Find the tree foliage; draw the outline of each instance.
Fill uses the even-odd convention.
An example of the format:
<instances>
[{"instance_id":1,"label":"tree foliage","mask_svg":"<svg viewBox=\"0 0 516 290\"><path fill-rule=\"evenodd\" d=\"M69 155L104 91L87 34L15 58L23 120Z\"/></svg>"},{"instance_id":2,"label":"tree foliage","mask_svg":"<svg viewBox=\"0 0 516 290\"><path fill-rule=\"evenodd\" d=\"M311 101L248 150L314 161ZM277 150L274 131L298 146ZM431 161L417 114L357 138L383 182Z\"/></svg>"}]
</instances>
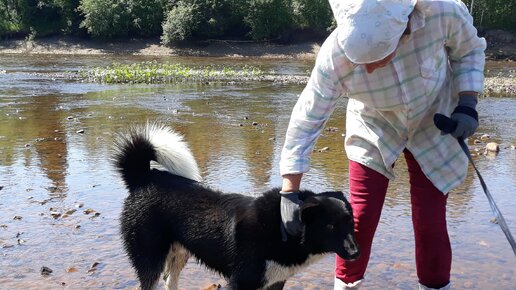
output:
<instances>
[{"instance_id":1,"label":"tree foliage","mask_svg":"<svg viewBox=\"0 0 516 290\"><path fill-rule=\"evenodd\" d=\"M93 37L104 38L161 36L163 43L187 40L218 38L268 40L293 35L300 30L315 32L320 35L326 34L335 24L328 0L0 0L0 37L18 34L37 36L43 36L53 34L87 34ZM516 0L463 0L473 14L476 27L485 29L494 28L516 31Z\"/></svg>"},{"instance_id":2,"label":"tree foliage","mask_svg":"<svg viewBox=\"0 0 516 290\"><path fill-rule=\"evenodd\" d=\"M44 36L52 34L57 34L76 33L80 22L80 16L75 10L79 4L79 0L2 0L0 3L0 35L14 33L36 33L40 36Z\"/></svg>"},{"instance_id":3,"label":"tree foliage","mask_svg":"<svg viewBox=\"0 0 516 290\"><path fill-rule=\"evenodd\" d=\"M135 36L148 36L159 35L161 32L161 24L163 20L166 0L82 0L79 9L84 17L81 26L87 29L88 33L95 37L108 38Z\"/></svg>"},{"instance_id":4,"label":"tree foliage","mask_svg":"<svg viewBox=\"0 0 516 290\"><path fill-rule=\"evenodd\" d=\"M493 28L511 30L516 32L516 0L464 0L464 2L469 9L474 19L474 22L477 27L488 28Z\"/></svg>"},{"instance_id":5,"label":"tree foliage","mask_svg":"<svg viewBox=\"0 0 516 290\"><path fill-rule=\"evenodd\" d=\"M198 6L193 3L189 3L181 1L169 11L163 24L163 33L161 37L162 43L167 44L175 42L180 42L190 38L194 32L198 30L199 25L202 20L202 16L199 12Z\"/></svg>"}]
</instances>

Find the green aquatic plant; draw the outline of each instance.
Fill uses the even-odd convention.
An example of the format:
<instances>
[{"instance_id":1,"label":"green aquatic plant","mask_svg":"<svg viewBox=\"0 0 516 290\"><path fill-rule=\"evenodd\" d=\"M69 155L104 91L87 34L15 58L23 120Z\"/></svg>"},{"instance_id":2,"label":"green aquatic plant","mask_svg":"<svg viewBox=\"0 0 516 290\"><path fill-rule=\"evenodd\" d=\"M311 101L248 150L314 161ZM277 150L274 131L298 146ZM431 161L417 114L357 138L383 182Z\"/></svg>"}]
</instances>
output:
<instances>
[{"instance_id":1,"label":"green aquatic plant","mask_svg":"<svg viewBox=\"0 0 516 290\"><path fill-rule=\"evenodd\" d=\"M143 83L147 84L164 83L195 82L219 82L236 81L253 80L265 75L264 71L256 67L248 66L226 66L222 67L212 66L190 66L174 63L159 63L156 61L148 61L139 63L125 64L116 63L106 67L97 67L85 73L85 77L90 81L104 83Z\"/></svg>"}]
</instances>

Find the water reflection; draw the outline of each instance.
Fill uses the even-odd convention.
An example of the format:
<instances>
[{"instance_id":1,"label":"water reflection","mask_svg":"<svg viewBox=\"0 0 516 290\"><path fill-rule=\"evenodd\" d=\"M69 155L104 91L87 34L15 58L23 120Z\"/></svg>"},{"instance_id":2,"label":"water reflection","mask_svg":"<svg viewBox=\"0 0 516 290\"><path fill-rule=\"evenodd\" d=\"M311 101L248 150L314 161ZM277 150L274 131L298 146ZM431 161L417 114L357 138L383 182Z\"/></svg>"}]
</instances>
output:
<instances>
[{"instance_id":1,"label":"water reflection","mask_svg":"<svg viewBox=\"0 0 516 290\"><path fill-rule=\"evenodd\" d=\"M137 286L134 275L122 250L118 234L118 215L126 192L110 163L113 135L134 123L157 120L167 123L186 136L208 185L221 190L254 194L280 184L278 164L279 155L290 112L303 86L254 83L234 85L193 85L113 86L76 83L57 77L53 73L81 69L114 61L127 62L137 59L117 57L73 58L46 57L41 59L13 56L0 56L0 62L7 73L0 75L0 187L0 283L4 289L53 289L65 287L73 289L133 289ZM471 167L468 180L449 197L449 227L454 252L453 279L457 289L516 289L516 261L498 225L491 223L490 208ZM394 167L398 178L391 183L374 246L365 289L413 289L416 281L406 165L402 157ZM509 148L516 142L515 99L484 99L479 106L481 123L480 133L490 133L492 140L502 144L502 150L496 158L476 154L475 159L512 231L516 233L516 200L513 195L516 187L516 151ZM347 191L347 165L343 146L345 98L340 104L318 142L313 157L311 172L305 178L304 185L314 190L339 189ZM329 256L288 282L288 289L332 289L333 261ZM181 289L197 289L211 283L222 283L220 277L207 272L192 260L182 277ZM272 68L283 73L303 74L311 67L310 63L286 63L251 59L246 61ZM39 270L43 265L55 270L49 277L40 276ZM204 59L176 59L187 62L200 62ZM224 63L225 59L209 60Z\"/></svg>"}]
</instances>

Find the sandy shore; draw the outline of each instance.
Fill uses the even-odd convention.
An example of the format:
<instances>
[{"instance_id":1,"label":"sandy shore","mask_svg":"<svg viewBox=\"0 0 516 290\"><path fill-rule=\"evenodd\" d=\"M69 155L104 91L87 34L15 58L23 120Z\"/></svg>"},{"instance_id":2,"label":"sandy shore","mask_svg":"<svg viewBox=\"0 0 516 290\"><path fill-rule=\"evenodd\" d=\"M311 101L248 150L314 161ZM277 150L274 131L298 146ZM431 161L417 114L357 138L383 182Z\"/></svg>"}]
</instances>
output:
<instances>
[{"instance_id":1,"label":"sandy shore","mask_svg":"<svg viewBox=\"0 0 516 290\"><path fill-rule=\"evenodd\" d=\"M230 41L209 41L202 44L179 47L171 47L162 45L158 38L117 41L106 41L64 36L51 37L29 41L23 39L5 40L0 40L0 54L39 54L90 55L113 54L153 55L186 56L207 56L230 57L256 57L279 58L314 58L320 47L320 43L314 42L307 42L284 45L280 44ZM507 44L489 44L486 54L488 60L495 60L516 61L516 42Z\"/></svg>"},{"instance_id":2,"label":"sandy shore","mask_svg":"<svg viewBox=\"0 0 516 290\"><path fill-rule=\"evenodd\" d=\"M256 57L279 58L314 58L319 49L319 44L314 42L286 45L266 43L241 42L223 41L212 41L204 43L201 45L193 45L177 47L162 46L158 38L120 41L103 41L70 37L50 37L52 38L37 39L33 41L17 40L0 40L0 54L37 54L90 55L117 54L150 55L175 56L202 56L225 57Z\"/></svg>"}]
</instances>

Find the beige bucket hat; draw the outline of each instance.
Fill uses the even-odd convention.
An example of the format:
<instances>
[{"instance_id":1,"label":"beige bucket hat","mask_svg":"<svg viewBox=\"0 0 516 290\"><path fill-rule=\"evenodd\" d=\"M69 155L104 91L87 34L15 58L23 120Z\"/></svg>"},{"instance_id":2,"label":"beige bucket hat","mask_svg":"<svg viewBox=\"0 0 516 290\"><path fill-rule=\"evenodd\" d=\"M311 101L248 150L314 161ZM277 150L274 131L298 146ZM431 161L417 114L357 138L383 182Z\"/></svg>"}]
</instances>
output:
<instances>
[{"instance_id":1,"label":"beige bucket hat","mask_svg":"<svg viewBox=\"0 0 516 290\"><path fill-rule=\"evenodd\" d=\"M358 64L363 64L375 62L383 59L393 52L397 48L400 38L408 25L409 15L414 9L417 0L329 0L334 16L337 22L338 28L337 36L346 56L352 62Z\"/></svg>"}]
</instances>

